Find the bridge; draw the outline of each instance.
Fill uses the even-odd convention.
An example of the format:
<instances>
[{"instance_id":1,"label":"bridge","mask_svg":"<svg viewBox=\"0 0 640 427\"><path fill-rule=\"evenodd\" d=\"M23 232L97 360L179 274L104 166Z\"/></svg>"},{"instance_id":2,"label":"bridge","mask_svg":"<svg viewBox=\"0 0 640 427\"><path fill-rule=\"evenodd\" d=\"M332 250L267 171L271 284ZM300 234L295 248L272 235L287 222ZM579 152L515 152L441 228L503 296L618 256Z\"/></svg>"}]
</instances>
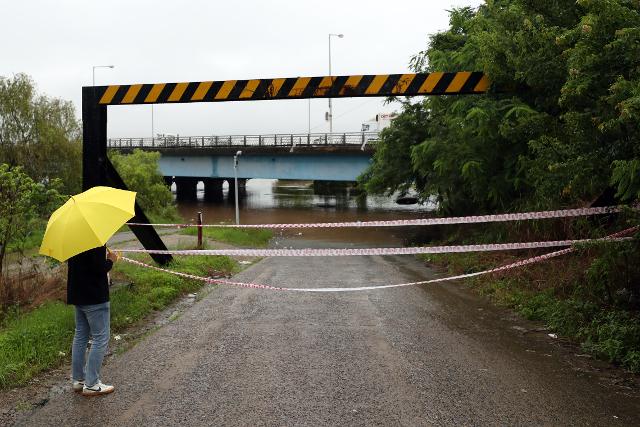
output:
<instances>
[{"instance_id":1,"label":"bridge","mask_svg":"<svg viewBox=\"0 0 640 427\"><path fill-rule=\"evenodd\" d=\"M107 141L108 148L126 152L139 149L161 152L160 169L168 185L175 183L177 199L192 200L196 198L196 186L203 181L206 200L216 201L222 199L222 188L224 181L228 181L231 198L234 190L233 179L234 175L233 158L238 151L242 151L237 170L239 192L243 191L247 180L252 178L327 181L344 181L353 182L367 168L374 150L372 143L378 139L378 132L353 132L349 133L332 133L194 136L162 135L152 138L112 138Z\"/></svg>"}]
</instances>

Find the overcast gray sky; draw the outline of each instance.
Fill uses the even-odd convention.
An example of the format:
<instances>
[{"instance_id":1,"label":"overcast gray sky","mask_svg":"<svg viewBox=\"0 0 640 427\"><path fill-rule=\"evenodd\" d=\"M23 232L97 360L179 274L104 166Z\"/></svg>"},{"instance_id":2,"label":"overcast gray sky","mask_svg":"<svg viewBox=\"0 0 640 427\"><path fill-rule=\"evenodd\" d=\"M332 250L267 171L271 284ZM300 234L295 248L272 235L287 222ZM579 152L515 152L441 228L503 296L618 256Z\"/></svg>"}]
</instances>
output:
<instances>
[{"instance_id":1,"label":"overcast gray sky","mask_svg":"<svg viewBox=\"0 0 640 427\"><path fill-rule=\"evenodd\" d=\"M481 0L343 1L249 1L83 0L0 0L3 22L0 28L0 76L9 76L22 71L33 77L41 93L73 101L79 116L82 86L91 85L93 65L114 64L115 69L96 69L96 85L285 77L326 75L328 71L328 33L344 33L344 39L332 38L332 70L334 75L397 73L407 72L409 57L427 47L428 35L447 28L448 22L447 9L462 6L477 6ZM154 118L156 133L191 135L306 132L308 125L308 100L270 101L155 105ZM382 98L334 99L334 131L359 131L360 124L376 114L397 109L397 105L383 105ZM151 136L151 106L146 106L109 107L109 136ZM311 100L311 132L323 132L329 130L324 118L328 100Z\"/></svg>"}]
</instances>

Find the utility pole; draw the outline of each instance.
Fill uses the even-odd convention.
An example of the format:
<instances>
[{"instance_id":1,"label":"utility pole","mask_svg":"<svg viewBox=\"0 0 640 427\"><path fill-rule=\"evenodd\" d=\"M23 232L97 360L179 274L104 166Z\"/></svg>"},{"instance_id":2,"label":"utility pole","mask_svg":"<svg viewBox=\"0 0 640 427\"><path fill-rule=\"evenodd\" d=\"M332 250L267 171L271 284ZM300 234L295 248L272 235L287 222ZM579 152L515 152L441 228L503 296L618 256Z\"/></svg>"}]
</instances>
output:
<instances>
[{"instance_id":1,"label":"utility pole","mask_svg":"<svg viewBox=\"0 0 640 427\"><path fill-rule=\"evenodd\" d=\"M336 34L330 33L328 36L329 58L329 77L333 76L332 75L331 64L331 37L334 36L339 38L343 38L345 36L342 34ZM333 131L332 122L332 99L330 96L328 100L329 106L329 116L328 114L329 122L329 129L330 135ZM333 79L331 79L332 85L333 83Z\"/></svg>"},{"instance_id":2,"label":"utility pole","mask_svg":"<svg viewBox=\"0 0 640 427\"><path fill-rule=\"evenodd\" d=\"M238 190L238 178L237 174L238 164L238 158L242 153L242 151L237 151L237 152L234 156L234 177L235 199L235 219L236 225L240 225L239 218L239 213Z\"/></svg>"}]
</instances>

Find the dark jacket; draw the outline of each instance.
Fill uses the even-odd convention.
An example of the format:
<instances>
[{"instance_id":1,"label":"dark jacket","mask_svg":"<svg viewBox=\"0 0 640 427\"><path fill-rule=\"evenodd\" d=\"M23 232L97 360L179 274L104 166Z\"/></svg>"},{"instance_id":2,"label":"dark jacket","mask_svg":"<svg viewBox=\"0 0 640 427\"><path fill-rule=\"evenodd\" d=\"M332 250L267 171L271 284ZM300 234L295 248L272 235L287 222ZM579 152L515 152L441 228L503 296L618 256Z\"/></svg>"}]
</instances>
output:
<instances>
[{"instance_id":1,"label":"dark jacket","mask_svg":"<svg viewBox=\"0 0 640 427\"><path fill-rule=\"evenodd\" d=\"M68 262L67 303L75 305L85 305L100 304L109 301L109 286L107 273L112 267L113 261L106 259L106 248L102 246L97 248L86 251L70 258Z\"/></svg>"}]
</instances>

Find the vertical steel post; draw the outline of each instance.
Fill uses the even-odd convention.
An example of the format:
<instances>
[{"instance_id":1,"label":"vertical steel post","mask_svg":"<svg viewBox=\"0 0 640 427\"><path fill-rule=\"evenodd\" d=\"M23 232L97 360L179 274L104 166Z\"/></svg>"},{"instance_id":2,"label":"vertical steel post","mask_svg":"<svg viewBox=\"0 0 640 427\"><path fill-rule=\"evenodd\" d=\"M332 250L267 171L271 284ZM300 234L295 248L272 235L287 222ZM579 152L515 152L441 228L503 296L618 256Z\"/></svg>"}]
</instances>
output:
<instances>
[{"instance_id":1,"label":"vertical steel post","mask_svg":"<svg viewBox=\"0 0 640 427\"><path fill-rule=\"evenodd\" d=\"M203 249L203 242L202 221L202 212L198 211L197 222L198 227L197 240L197 248L199 249Z\"/></svg>"},{"instance_id":2,"label":"vertical steel post","mask_svg":"<svg viewBox=\"0 0 640 427\"><path fill-rule=\"evenodd\" d=\"M83 136L82 164L83 190L87 190L93 187L108 184L116 188L127 189L125 184L107 157L107 106L99 104L97 95L93 87L84 87L82 93L82 114ZM166 247L153 227L145 226L136 227L130 226L135 235L146 249L155 249L166 250ZM131 222L150 223L138 203L135 203L135 215ZM153 254L152 258L160 264L166 264L172 260L171 255Z\"/></svg>"},{"instance_id":3,"label":"vertical steel post","mask_svg":"<svg viewBox=\"0 0 640 427\"><path fill-rule=\"evenodd\" d=\"M238 155L242 153L241 152L239 152L234 155L234 177L235 199L235 219L236 225L239 225L239 213L238 192L238 179L237 175L238 161Z\"/></svg>"},{"instance_id":4,"label":"vertical steel post","mask_svg":"<svg viewBox=\"0 0 640 427\"><path fill-rule=\"evenodd\" d=\"M106 150L107 132L107 107L98 104L94 88L83 88L82 107L83 139L83 162L82 166L83 186L83 190L87 190L95 186L104 185L106 181L106 170L105 168L107 156Z\"/></svg>"},{"instance_id":5,"label":"vertical steel post","mask_svg":"<svg viewBox=\"0 0 640 427\"><path fill-rule=\"evenodd\" d=\"M308 101L308 134L310 134L311 126L311 98L309 98Z\"/></svg>"},{"instance_id":6,"label":"vertical steel post","mask_svg":"<svg viewBox=\"0 0 640 427\"><path fill-rule=\"evenodd\" d=\"M331 67L331 35L330 33L328 37L329 55L329 75L331 82L332 87L334 82L334 80L333 82ZM333 132L332 121L332 100L330 96L328 100L329 110L329 132L331 133Z\"/></svg>"}]
</instances>

